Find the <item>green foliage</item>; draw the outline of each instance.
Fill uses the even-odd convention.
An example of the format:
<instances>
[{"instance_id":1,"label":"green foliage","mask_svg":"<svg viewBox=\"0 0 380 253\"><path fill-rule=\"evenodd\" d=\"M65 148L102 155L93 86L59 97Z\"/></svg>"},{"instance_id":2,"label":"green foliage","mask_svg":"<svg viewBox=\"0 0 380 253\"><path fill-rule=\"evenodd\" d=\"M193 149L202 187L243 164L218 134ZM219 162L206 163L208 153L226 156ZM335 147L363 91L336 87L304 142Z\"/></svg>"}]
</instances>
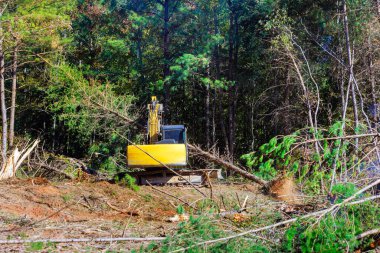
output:
<instances>
[{"instance_id":1,"label":"green foliage","mask_svg":"<svg viewBox=\"0 0 380 253\"><path fill-rule=\"evenodd\" d=\"M357 186L356 188L355 184L348 182L350 183L339 183L333 186L331 192L331 194L336 195L337 199L336 200L337 203L339 203L345 199L351 196L356 192L358 191Z\"/></svg>"},{"instance_id":2,"label":"green foliage","mask_svg":"<svg viewBox=\"0 0 380 253\"><path fill-rule=\"evenodd\" d=\"M319 152L316 151L316 142L306 142L302 145L298 145L297 139L301 140L300 133L296 133L280 138L274 137L269 142L262 145L257 152L254 152L241 156L247 167L251 168L254 174L266 180L270 180L276 177L280 171L289 176L295 177L298 183L302 185L303 191L312 194L327 193L328 187L321 188L325 185L331 184L331 178L334 172L339 174L346 173L347 168L357 168L361 165L357 161L356 152L350 148L350 140L340 139L334 139L343 135L343 123L338 121L325 130L320 130L316 131L312 129L305 130L304 136L309 136L314 139L314 133L318 139L333 138L333 139L320 141L318 146ZM332 188L335 194L345 197L356 189L353 184L337 185L332 184ZM352 123L348 121L344 124L346 128L352 128Z\"/></svg>"},{"instance_id":3,"label":"green foliage","mask_svg":"<svg viewBox=\"0 0 380 253\"><path fill-rule=\"evenodd\" d=\"M127 134L127 124L121 124L121 119L117 114L127 118L134 119L130 112L130 107L135 97L125 94L119 95L116 90L110 83L101 84L96 81L92 84L85 78L82 71L69 65L63 63L52 67L50 72L51 84L47 90L46 105L50 112L56 115L71 135L76 137L70 141L75 144L70 146L79 147L92 157L93 166L106 172L115 173L120 169L120 164L125 164L123 155L125 150L126 144L125 140L115 133L115 128L123 134ZM78 151L74 149L72 152Z\"/></svg>"},{"instance_id":4,"label":"green foliage","mask_svg":"<svg viewBox=\"0 0 380 253\"><path fill-rule=\"evenodd\" d=\"M64 194L61 196L64 202L67 203L71 200L72 200L73 196L69 194Z\"/></svg>"},{"instance_id":5,"label":"green foliage","mask_svg":"<svg viewBox=\"0 0 380 253\"><path fill-rule=\"evenodd\" d=\"M128 175L130 174L126 174L122 176L116 175L114 178L115 182L123 186L125 186L134 191L139 191L140 187L136 184L136 178L133 178L135 177Z\"/></svg>"},{"instance_id":6,"label":"green foliage","mask_svg":"<svg viewBox=\"0 0 380 253\"><path fill-rule=\"evenodd\" d=\"M153 200L153 196L149 194L145 194L144 196L143 194L143 197L146 203L147 202L151 202Z\"/></svg>"},{"instance_id":7,"label":"green foliage","mask_svg":"<svg viewBox=\"0 0 380 253\"><path fill-rule=\"evenodd\" d=\"M179 205L176 210L177 214L181 214L180 215L185 213L185 210L183 206L181 205Z\"/></svg>"},{"instance_id":8,"label":"green foliage","mask_svg":"<svg viewBox=\"0 0 380 253\"><path fill-rule=\"evenodd\" d=\"M227 241L204 246L200 247L195 245L198 242L225 237L225 232L215 224L216 223L208 218L202 216L195 218L191 216L188 222L184 222L180 223L178 231L172 236L167 237L161 244L152 244L147 247L136 250L131 252L170 252L174 250L188 247L192 247L185 252L199 253L205 251L205 247L207 248L207 252L255 252L259 253L260 252L265 253L270 252L269 248L250 240L245 240L241 238L233 239Z\"/></svg>"},{"instance_id":9,"label":"green foliage","mask_svg":"<svg viewBox=\"0 0 380 253\"><path fill-rule=\"evenodd\" d=\"M209 63L209 59L204 55L200 55L184 54L175 61L176 65L171 66L171 70L176 78L179 81L188 79L190 75L194 75L201 69L202 69L206 68Z\"/></svg>"},{"instance_id":10,"label":"green foliage","mask_svg":"<svg viewBox=\"0 0 380 253\"><path fill-rule=\"evenodd\" d=\"M56 248L56 243L48 242L47 243L41 242L33 242L28 245L30 246L26 248L27 252L55 252L57 247Z\"/></svg>"},{"instance_id":11,"label":"green foliage","mask_svg":"<svg viewBox=\"0 0 380 253\"><path fill-rule=\"evenodd\" d=\"M44 249L44 243L42 242L32 242L32 244L31 242L28 250L31 251L40 251Z\"/></svg>"},{"instance_id":12,"label":"green foliage","mask_svg":"<svg viewBox=\"0 0 380 253\"><path fill-rule=\"evenodd\" d=\"M380 214L380 209L378 204L369 203L356 206L351 206L345 207L336 214L328 214L324 217L315 225L315 218L305 222L299 221L291 226L285 233L282 248L283 252L340 252L348 250L348 252L353 252L357 249L359 245L366 245L369 241L357 239L357 235L365 231L378 227L380 222L378 218Z\"/></svg>"},{"instance_id":13,"label":"green foliage","mask_svg":"<svg viewBox=\"0 0 380 253\"><path fill-rule=\"evenodd\" d=\"M294 134L289 136L285 136L280 142L276 137L272 138L268 143L261 145L258 153L252 153L241 156L241 158L245 163L248 167L252 169L256 175L266 180L270 180L277 176L278 172L286 170L289 166L291 162L292 158L290 154L291 145L296 142L296 135ZM292 165L294 170L295 167L298 168L300 162L296 161Z\"/></svg>"}]
</instances>

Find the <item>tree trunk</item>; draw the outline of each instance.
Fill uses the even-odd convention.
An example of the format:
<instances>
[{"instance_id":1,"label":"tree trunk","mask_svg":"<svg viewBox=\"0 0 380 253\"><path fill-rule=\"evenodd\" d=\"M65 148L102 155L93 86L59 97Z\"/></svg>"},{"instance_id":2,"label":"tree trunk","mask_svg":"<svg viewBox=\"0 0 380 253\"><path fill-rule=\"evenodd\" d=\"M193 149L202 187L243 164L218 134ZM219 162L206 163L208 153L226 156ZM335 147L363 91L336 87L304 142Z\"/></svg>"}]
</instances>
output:
<instances>
[{"instance_id":1,"label":"tree trunk","mask_svg":"<svg viewBox=\"0 0 380 253\"><path fill-rule=\"evenodd\" d=\"M342 118L344 118L345 112L345 106L346 102L345 97L345 90L344 86L345 82L345 72L343 67L340 67L340 92L342 107Z\"/></svg>"},{"instance_id":2,"label":"tree trunk","mask_svg":"<svg viewBox=\"0 0 380 253\"><path fill-rule=\"evenodd\" d=\"M220 113L220 124L222 135L224 139L225 145L225 150L227 154L227 156L230 156L229 149L229 142L226 128L225 123L224 114L223 110L222 103L221 99L223 98L222 94L219 94L219 98L218 101L217 101Z\"/></svg>"},{"instance_id":3,"label":"tree trunk","mask_svg":"<svg viewBox=\"0 0 380 253\"><path fill-rule=\"evenodd\" d=\"M222 166L228 170L235 172L240 175L257 183L265 187L269 186L268 185L268 182L252 174L233 164L213 155L211 153L204 151L198 147L190 144L188 144L188 147L197 155L199 155L203 157L207 160L214 163L219 165Z\"/></svg>"},{"instance_id":4,"label":"tree trunk","mask_svg":"<svg viewBox=\"0 0 380 253\"><path fill-rule=\"evenodd\" d=\"M348 22L347 11L347 7L346 0L343 0L343 12L344 30L346 42L347 57L348 61L349 69L349 79L348 86L351 86L351 91L353 107L355 124L355 128L358 128L359 124L357 104L355 88L356 87L352 84L354 76L353 69L353 63L352 58L350 41L349 32ZM358 139L355 139L355 146L358 147Z\"/></svg>"},{"instance_id":5,"label":"tree trunk","mask_svg":"<svg viewBox=\"0 0 380 253\"><path fill-rule=\"evenodd\" d=\"M213 98L212 111L213 114L212 119L212 140L213 146L216 142L216 108L217 102L219 105L219 101L217 101L217 92L214 88L213 94ZM213 57L215 69L215 79L218 80L220 79L220 65L219 48L219 44L216 44L214 48ZM213 9L214 33L215 35L219 35L219 28L218 11L216 5Z\"/></svg>"},{"instance_id":6,"label":"tree trunk","mask_svg":"<svg viewBox=\"0 0 380 253\"><path fill-rule=\"evenodd\" d=\"M228 78L231 82L234 78L233 77L233 62L234 44L234 13L231 1L229 0L228 0L229 10L230 8L229 19L229 34L228 32L229 38L229 47L228 66Z\"/></svg>"},{"instance_id":7,"label":"tree trunk","mask_svg":"<svg viewBox=\"0 0 380 253\"><path fill-rule=\"evenodd\" d=\"M170 103L170 85L167 81L167 79L170 75L170 55L169 48L170 44L169 31L169 25L170 15L169 10L170 4L170 0L164 0L163 4L164 18L163 39L163 49L164 63L163 68L164 90L164 104L165 118L170 121L169 101Z\"/></svg>"},{"instance_id":8,"label":"tree trunk","mask_svg":"<svg viewBox=\"0 0 380 253\"><path fill-rule=\"evenodd\" d=\"M369 57L368 62L369 76L371 87L371 103L373 104L374 110L373 120L375 123L375 127L378 121L378 110L376 92L376 83L374 70L373 65L373 48L371 39L370 36L368 40L369 48Z\"/></svg>"},{"instance_id":9,"label":"tree trunk","mask_svg":"<svg viewBox=\"0 0 380 253\"><path fill-rule=\"evenodd\" d=\"M230 148L232 156L234 155L235 151L236 129L236 122L237 104L239 93L239 84L237 80L238 57L239 49L239 28L238 19L238 15L235 11L234 18L234 49L233 70L233 76L235 83L233 90L233 95L232 100L233 98L232 109L232 121L231 125L230 142L231 148Z\"/></svg>"},{"instance_id":10,"label":"tree trunk","mask_svg":"<svg viewBox=\"0 0 380 253\"><path fill-rule=\"evenodd\" d=\"M216 100L217 102L216 95L216 91L214 88L213 92L213 96L212 111L212 145L215 145L216 141ZM213 151L215 149L214 147Z\"/></svg>"},{"instance_id":11,"label":"tree trunk","mask_svg":"<svg viewBox=\"0 0 380 253\"><path fill-rule=\"evenodd\" d=\"M17 43L14 49L13 56L12 79L12 87L11 106L10 122L9 137L9 146L13 148L14 142L14 135L15 115L16 104L17 84L17 75L18 55L18 46Z\"/></svg>"},{"instance_id":12,"label":"tree trunk","mask_svg":"<svg viewBox=\"0 0 380 253\"><path fill-rule=\"evenodd\" d=\"M291 77L290 73L290 69L289 66L286 72L286 84L284 98L285 113L284 118L284 129L283 134L287 135L291 133L291 132L290 117L291 119L290 111L289 106L290 108L290 81L291 83L290 77Z\"/></svg>"},{"instance_id":13,"label":"tree trunk","mask_svg":"<svg viewBox=\"0 0 380 253\"><path fill-rule=\"evenodd\" d=\"M215 69L216 79L219 80L221 71L220 70L220 63L219 48L219 44L217 44L214 49L214 57ZM215 35L219 35L219 24L217 8L215 6L213 11L214 15L214 33Z\"/></svg>"},{"instance_id":14,"label":"tree trunk","mask_svg":"<svg viewBox=\"0 0 380 253\"><path fill-rule=\"evenodd\" d=\"M146 92L147 86L145 82L145 77L143 60L143 56L142 45L141 47L143 36L143 32L141 27L139 27L136 32L136 53L138 61L137 63L138 67L138 70L140 74L139 81L140 79L139 86L139 91L143 94Z\"/></svg>"},{"instance_id":15,"label":"tree trunk","mask_svg":"<svg viewBox=\"0 0 380 253\"><path fill-rule=\"evenodd\" d=\"M207 84L206 89L206 123L206 145L208 151L210 147L210 88L209 84Z\"/></svg>"},{"instance_id":16,"label":"tree trunk","mask_svg":"<svg viewBox=\"0 0 380 253\"><path fill-rule=\"evenodd\" d=\"M5 68L4 70L5 65L4 61L3 42L3 35L1 25L2 25L0 22L0 97L2 121L2 154L3 164L5 164L7 159L7 133L8 135L7 126L7 114L6 109L7 111L5 100L5 79L4 74Z\"/></svg>"},{"instance_id":17,"label":"tree trunk","mask_svg":"<svg viewBox=\"0 0 380 253\"><path fill-rule=\"evenodd\" d=\"M229 0L227 1L229 8L229 49L228 68L229 72L228 73L228 81L235 81L235 61L234 57L236 48L235 49L236 41L235 43L236 37L236 28L237 24L235 22L235 18L236 14L235 9L231 1ZM228 123L228 131L229 153L230 157L233 161L235 138L235 117L236 97L235 98L236 91L236 87L235 85L229 88L229 92Z\"/></svg>"}]
</instances>

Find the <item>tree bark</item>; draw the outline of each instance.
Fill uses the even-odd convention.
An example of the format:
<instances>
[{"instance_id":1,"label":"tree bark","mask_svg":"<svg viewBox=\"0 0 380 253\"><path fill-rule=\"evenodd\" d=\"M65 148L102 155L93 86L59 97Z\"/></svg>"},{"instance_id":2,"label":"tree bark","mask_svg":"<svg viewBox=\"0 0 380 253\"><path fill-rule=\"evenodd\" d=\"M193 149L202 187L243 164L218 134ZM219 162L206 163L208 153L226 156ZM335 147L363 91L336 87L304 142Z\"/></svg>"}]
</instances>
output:
<instances>
[{"instance_id":1,"label":"tree bark","mask_svg":"<svg viewBox=\"0 0 380 253\"><path fill-rule=\"evenodd\" d=\"M236 115L237 99L237 95L238 89L236 81L236 77L238 50L238 16L236 12L236 9L231 0L228 0L227 3L229 7L229 57L228 64L229 72L228 77L229 81L234 82L234 86L229 88L229 97L228 120L229 124L228 125L229 151L232 161L234 156L235 148Z\"/></svg>"},{"instance_id":2,"label":"tree bark","mask_svg":"<svg viewBox=\"0 0 380 253\"><path fill-rule=\"evenodd\" d=\"M284 98L285 113L284 118L284 129L285 127L283 134L287 135L291 133L290 130L291 132L290 118L291 118L289 106L290 106L290 84L291 78L290 73L290 69L288 66L286 73L286 84Z\"/></svg>"},{"instance_id":3,"label":"tree bark","mask_svg":"<svg viewBox=\"0 0 380 253\"><path fill-rule=\"evenodd\" d=\"M206 145L208 151L210 147L210 88L209 84L207 84L206 89L206 123Z\"/></svg>"},{"instance_id":4,"label":"tree bark","mask_svg":"<svg viewBox=\"0 0 380 253\"><path fill-rule=\"evenodd\" d=\"M220 113L220 124L222 135L224 139L225 145L225 150L227 154L228 158L230 156L229 149L229 140L225 124L224 114L222 104L221 98L223 97L221 93L219 96L219 97L218 101L217 101Z\"/></svg>"},{"instance_id":5,"label":"tree bark","mask_svg":"<svg viewBox=\"0 0 380 253\"><path fill-rule=\"evenodd\" d=\"M231 148L229 149L233 157L235 153L236 131L236 122L237 104L239 93L239 84L237 80L238 55L239 51L239 35L238 12L237 14L235 10L234 17L234 49L233 70L233 76L235 83L234 88L233 86L232 116L231 130L230 137L230 142ZM232 156L232 161L234 159Z\"/></svg>"},{"instance_id":6,"label":"tree bark","mask_svg":"<svg viewBox=\"0 0 380 253\"><path fill-rule=\"evenodd\" d=\"M136 32L136 51L138 62L137 61L138 69L138 70L140 74L139 81L140 79L139 85L141 94L143 94L146 92L147 86L145 80L144 66L143 59L143 52L142 45L143 33L143 29L140 27L139 27Z\"/></svg>"},{"instance_id":7,"label":"tree bark","mask_svg":"<svg viewBox=\"0 0 380 253\"><path fill-rule=\"evenodd\" d=\"M188 144L188 147L197 155L199 155L203 157L207 160L214 163L224 167L225 168L231 171L235 172L239 174L245 178L249 179L267 188L268 182L248 172L237 166L211 154L211 153L204 151L198 147L190 144Z\"/></svg>"},{"instance_id":8,"label":"tree bark","mask_svg":"<svg viewBox=\"0 0 380 253\"><path fill-rule=\"evenodd\" d=\"M9 146L13 148L14 142L14 135L15 115L16 104L17 84L17 76L18 56L18 46L17 43L14 49L13 56L12 76L12 86L11 105L10 123L9 136ZM16 39L16 44L17 42L17 37Z\"/></svg>"},{"instance_id":9,"label":"tree bark","mask_svg":"<svg viewBox=\"0 0 380 253\"><path fill-rule=\"evenodd\" d=\"M349 77L348 86L351 86L351 91L353 107L355 124L355 128L358 128L359 124L358 114L358 110L356 97L355 86L353 85L352 84L354 76L353 69L353 63L352 58L350 41L349 32L348 22L347 11L347 7L346 0L343 0L343 12L344 30L346 42L347 57L349 66ZM355 142L355 146L358 147L358 139L356 139Z\"/></svg>"},{"instance_id":10,"label":"tree bark","mask_svg":"<svg viewBox=\"0 0 380 253\"><path fill-rule=\"evenodd\" d=\"M213 92L212 117L212 143L215 144L216 142L216 107L217 103L219 103L217 100L217 92L215 88ZM215 79L218 80L220 79L220 65L219 48L219 44L216 44L214 48L213 57L215 69ZM214 33L215 35L219 35L219 28L218 11L217 6L214 6L213 9Z\"/></svg>"},{"instance_id":11,"label":"tree bark","mask_svg":"<svg viewBox=\"0 0 380 253\"><path fill-rule=\"evenodd\" d=\"M229 0L227 1L229 8L229 33L228 31L229 39L229 47L228 66L228 78L231 82L234 78L233 77L233 63L234 43L234 15L235 13L232 5L231 0Z\"/></svg>"},{"instance_id":12,"label":"tree bark","mask_svg":"<svg viewBox=\"0 0 380 253\"><path fill-rule=\"evenodd\" d=\"M170 121L170 113L169 109L170 97L170 85L167 81L167 79L170 75L170 54L169 50L170 42L169 34L169 30L170 12L169 14L170 2L172 0L164 0L163 4L164 18L163 39L163 49L164 63L163 68L164 90L164 99L163 103L164 103L165 118Z\"/></svg>"},{"instance_id":13,"label":"tree bark","mask_svg":"<svg viewBox=\"0 0 380 253\"><path fill-rule=\"evenodd\" d=\"M216 91L218 90L215 90L214 97L213 110L217 111L216 110L216 106L218 106L220 127L225 146L225 150L228 156L229 156L229 144L226 126L225 123L225 117L222 104L223 92L222 90ZM219 51L221 46L217 45L216 45L214 49L214 56L215 72L215 76L217 80L221 80L220 56ZM214 9L214 31L215 35L219 35L219 24L217 8L215 6ZM215 129L216 127L214 123L214 125L213 133L215 137Z\"/></svg>"},{"instance_id":14,"label":"tree bark","mask_svg":"<svg viewBox=\"0 0 380 253\"><path fill-rule=\"evenodd\" d=\"M373 66L373 47L371 39L371 37L369 37L368 40L369 49L368 68L369 76L371 87L371 103L373 104L374 110L373 120L375 123L375 128L378 123L378 109L377 102L376 89L376 85L375 74Z\"/></svg>"},{"instance_id":15,"label":"tree bark","mask_svg":"<svg viewBox=\"0 0 380 253\"><path fill-rule=\"evenodd\" d=\"M4 59L3 44L3 34L2 25L0 22L0 97L2 121L2 154L3 164L5 164L7 159L7 133L8 135L7 126L7 117L5 95L5 79L4 75L5 67Z\"/></svg>"},{"instance_id":16,"label":"tree bark","mask_svg":"<svg viewBox=\"0 0 380 253\"><path fill-rule=\"evenodd\" d=\"M227 0L227 3L229 7L229 27L228 36L229 40L228 59L228 80L232 82L234 80L233 71L233 67L234 45L234 11L231 0ZM229 158L233 160L233 145L232 138L233 132L232 134L233 128L233 91L234 87L229 87L228 96L228 121L227 136L229 145L227 146L228 150Z\"/></svg>"}]
</instances>

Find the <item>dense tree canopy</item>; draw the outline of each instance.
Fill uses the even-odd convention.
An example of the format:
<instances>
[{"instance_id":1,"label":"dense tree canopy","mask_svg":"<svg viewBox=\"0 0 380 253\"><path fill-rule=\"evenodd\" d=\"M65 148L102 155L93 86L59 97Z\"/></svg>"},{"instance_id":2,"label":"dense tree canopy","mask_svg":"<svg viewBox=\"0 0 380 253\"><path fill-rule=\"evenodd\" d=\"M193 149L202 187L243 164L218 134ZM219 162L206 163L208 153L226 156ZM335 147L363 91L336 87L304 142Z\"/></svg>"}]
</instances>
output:
<instances>
[{"instance_id":1,"label":"dense tree canopy","mask_svg":"<svg viewBox=\"0 0 380 253\"><path fill-rule=\"evenodd\" d=\"M115 132L116 128L137 141L141 140L147 116L145 110L150 95L157 95L165 107L165 122L183 123L187 126L190 141L224 154L233 159L258 147L275 135L289 134L301 128L309 127L314 136L318 134L315 129L328 127L337 121L352 121L354 127L366 126L371 129L378 120L379 74L378 60L379 32L379 7L376 1L360 0L325 1L251 0L186 0L67 0L63 1L43 0L9 0L1 2L1 54L4 58L4 77L6 110L3 115L12 118L6 120L14 123L16 135L40 136L49 150L74 156L91 158L96 166L115 168L112 157L120 158L125 149L126 142ZM116 117L109 110L125 116L126 121ZM12 106L12 94L16 95L15 106ZM15 108L15 120L12 116L11 108Z\"/></svg>"}]
</instances>

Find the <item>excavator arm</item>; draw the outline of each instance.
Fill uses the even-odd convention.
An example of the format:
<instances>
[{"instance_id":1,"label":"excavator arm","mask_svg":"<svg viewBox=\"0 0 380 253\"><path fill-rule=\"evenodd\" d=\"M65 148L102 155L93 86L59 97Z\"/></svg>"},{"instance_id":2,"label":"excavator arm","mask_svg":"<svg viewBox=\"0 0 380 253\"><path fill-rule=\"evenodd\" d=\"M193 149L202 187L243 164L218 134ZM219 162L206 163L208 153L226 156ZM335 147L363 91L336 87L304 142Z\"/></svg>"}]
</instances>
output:
<instances>
[{"instance_id":1,"label":"excavator arm","mask_svg":"<svg viewBox=\"0 0 380 253\"><path fill-rule=\"evenodd\" d=\"M159 138L161 125L163 107L161 103L160 105L157 100L156 96L152 96L152 103L148 105L148 136L149 144L153 144L157 143Z\"/></svg>"}]
</instances>

